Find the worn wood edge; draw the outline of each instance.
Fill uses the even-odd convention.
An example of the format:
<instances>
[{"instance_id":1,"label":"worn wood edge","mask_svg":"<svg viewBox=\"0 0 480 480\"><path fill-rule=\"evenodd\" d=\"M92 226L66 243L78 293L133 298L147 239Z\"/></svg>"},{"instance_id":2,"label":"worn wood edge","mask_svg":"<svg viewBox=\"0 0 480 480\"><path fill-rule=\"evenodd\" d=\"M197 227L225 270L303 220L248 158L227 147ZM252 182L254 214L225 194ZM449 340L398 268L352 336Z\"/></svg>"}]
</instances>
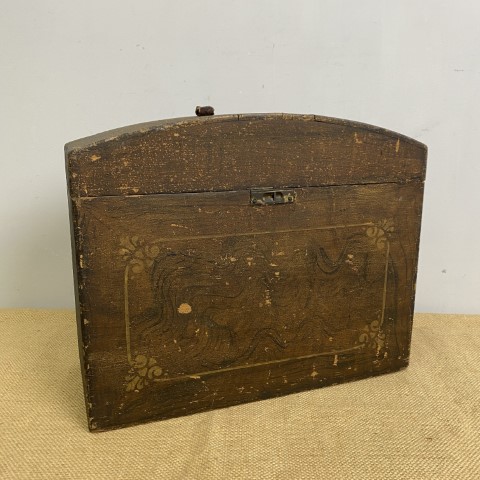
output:
<instances>
[{"instance_id":1,"label":"worn wood edge","mask_svg":"<svg viewBox=\"0 0 480 480\"><path fill-rule=\"evenodd\" d=\"M311 121L331 124L354 128L398 139L402 141L413 145L426 153L428 149L426 145L408 136L380 127L365 123L350 120L311 114L267 113L253 113L251 114L230 114L214 116L196 117L183 117L153 121L126 126L110 130L69 142L65 144L65 154L67 158L73 152L89 148L127 136L134 134L141 134L154 131L166 130L181 126L197 125L203 123L216 123L240 121L273 121L284 120Z\"/></svg>"},{"instance_id":2,"label":"worn wood edge","mask_svg":"<svg viewBox=\"0 0 480 480\"><path fill-rule=\"evenodd\" d=\"M193 117L181 117L170 119L166 119L140 123L117 128L102 132L72 141L65 144L65 153L67 157L72 152L85 149L122 138L134 134L140 134L155 131L167 130L174 127L204 123L210 123L234 121L238 121L238 115L219 115L217 116Z\"/></svg>"},{"instance_id":3,"label":"worn wood edge","mask_svg":"<svg viewBox=\"0 0 480 480\"><path fill-rule=\"evenodd\" d=\"M69 213L71 238L72 260L72 264L74 287L75 309L77 332L78 353L79 357L85 406L89 430L93 432L91 421L91 398L89 380L87 377L88 365L88 361L86 353L86 348L85 335L88 335L83 322L82 316L83 310L82 306L83 302L82 296L83 290L83 279L81 278L80 257L82 254L82 244L79 245L79 249L77 252L77 235L75 235L75 229L78 228L78 222L76 217L77 213L77 209L72 198L69 196L68 200L69 204Z\"/></svg>"},{"instance_id":4,"label":"worn wood edge","mask_svg":"<svg viewBox=\"0 0 480 480\"><path fill-rule=\"evenodd\" d=\"M420 183L421 194L419 200L418 214L419 218L418 227L418 234L416 237L416 247L415 245L416 260L413 271L411 282L411 291L409 319L408 341L406 345L406 354L409 358L411 352L412 340L414 323L416 295L419 261L420 255L422 222L424 206L425 184L425 178Z\"/></svg>"},{"instance_id":5,"label":"worn wood edge","mask_svg":"<svg viewBox=\"0 0 480 480\"><path fill-rule=\"evenodd\" d=\"M366 123L344 119L322 116L318 115L314 115L314 120L317 122L341 125L349 127L354 127L358 129L375 133L389 137L398 139L403 142L408 143L416 147L425 152L425 158L428 151L427 145L413 138L392 130Z\"/></svg>"},{"instance_id":6,"label":"worn wood edge","mask_svg":"<svg viewBox=\"0 0 480 480\"><path fill-rule=\"evenodd\" d=\"M325 388L346 384L353 382L369 380L384 375L388 375L398 373L404 370L408 367L410 360L409 355L403 357L394 365L385 370L365 372L357 376L341 379L337 378L321 386L313 385L309 388L301 387L297 390L286 393L279 393L273 392L261 398L241 400L226 406L216 406L210 409L180 413L173 416L169 415L156 415L136 421L115 424L107 426L100 426L96 428L92 428L89 421L89 431L95 434L100 433L104 433L129 427L145 425L149 423L166 421L188 416L202 414L207 414L217 410L221 410L233 408L243 405L268 401L277 398L294 396L314 390L322 390Z\"/></svg>"}]
</instances>

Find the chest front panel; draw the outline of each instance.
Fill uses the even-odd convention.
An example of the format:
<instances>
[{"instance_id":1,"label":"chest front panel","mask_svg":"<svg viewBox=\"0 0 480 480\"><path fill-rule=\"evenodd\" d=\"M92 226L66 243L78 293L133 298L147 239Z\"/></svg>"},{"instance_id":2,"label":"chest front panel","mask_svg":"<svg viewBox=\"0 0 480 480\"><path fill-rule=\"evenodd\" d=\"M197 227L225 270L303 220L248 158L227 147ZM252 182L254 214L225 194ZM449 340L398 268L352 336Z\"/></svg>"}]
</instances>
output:
<instances>
[{"instance_id":1,"label":"chest front panel","mask_svg":"<svg viewBox=\"0 0 480 480\"><path fill-rule=\"evenodd\" d=\"M249 191L196 194L156 195L121 198L98 198L80 201L81 221L84 226L82 257L87 294L84 306L89 315L89 348L94 351L89 366L92 378L101 379L97 386L108 400L107 410L99 403L97 408L107 418L134 418L138 409L148 407L149 412L162 415L152 397L186 382L197 389L197 402L209 397L209 382L236 371L255 380L242 398L256 397L260 391L276 393L278 385L265 374L266 368L280 370L286 365L303 367L282 377L283 384L313 386L326 380L323 364L335 367L335 378L355 373L365 361L379 371L406 354L410 327L408 307L398 300L412 297L414 287L409 279L415 268L418 231L419 188L417 184L333 187L295 189L296 198L293 204L252 207ZM184 400L183 395L170 400L178 409Z\"/></svg>"}]
</instances>

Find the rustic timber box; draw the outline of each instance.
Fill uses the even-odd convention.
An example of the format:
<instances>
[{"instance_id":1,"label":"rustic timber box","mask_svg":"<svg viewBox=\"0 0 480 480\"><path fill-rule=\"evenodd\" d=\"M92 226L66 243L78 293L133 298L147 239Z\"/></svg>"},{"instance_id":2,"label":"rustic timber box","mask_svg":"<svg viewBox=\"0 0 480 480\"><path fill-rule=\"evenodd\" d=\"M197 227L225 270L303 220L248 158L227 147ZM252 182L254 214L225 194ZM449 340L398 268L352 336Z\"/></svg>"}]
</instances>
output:
<instances>
[{"instance_id":1,"label":"rustic timber box","mask_svg":"<svg viewBox=\"0 0 480 480\"><path fill-rule=\"evenodd\" d=\"M369 125L313 115L261 114L198 117L160 121L115 130L66 144L66 156L72 231L80 354L90 430L101 430L209 410L395 371L408 365L413 312L426 156L426 147L410 138Z\"/></svg>"}]
</instances>

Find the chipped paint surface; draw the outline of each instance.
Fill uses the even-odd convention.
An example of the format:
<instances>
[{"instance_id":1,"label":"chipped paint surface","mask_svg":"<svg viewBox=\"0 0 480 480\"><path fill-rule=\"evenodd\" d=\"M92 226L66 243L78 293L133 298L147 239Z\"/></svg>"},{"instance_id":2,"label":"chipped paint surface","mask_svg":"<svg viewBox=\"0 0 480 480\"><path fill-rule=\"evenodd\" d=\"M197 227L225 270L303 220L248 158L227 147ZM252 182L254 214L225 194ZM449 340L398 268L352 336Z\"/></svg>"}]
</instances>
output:
<instances>
[{"instance_id":1,"label":"chipped paint surface","mask_svg":"<svg viewBox=\"0 0 480 480\"><path fill-rule=\"evenodd\" d=\"M180 314L188 314L192 312L192 306L187 303L181 303L177 309Z\"/></svg>"}]
</instances>

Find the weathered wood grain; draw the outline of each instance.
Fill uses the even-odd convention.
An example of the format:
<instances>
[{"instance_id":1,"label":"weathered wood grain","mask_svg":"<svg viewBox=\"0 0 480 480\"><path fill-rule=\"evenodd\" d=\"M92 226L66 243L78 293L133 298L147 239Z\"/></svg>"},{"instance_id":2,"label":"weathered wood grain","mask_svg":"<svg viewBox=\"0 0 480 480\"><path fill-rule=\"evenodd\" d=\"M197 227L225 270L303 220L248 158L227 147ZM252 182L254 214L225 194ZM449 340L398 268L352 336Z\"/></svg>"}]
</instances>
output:
<instances>
[{"instance_id":1,"label":"weathered wood grain","mask_svg":"<svg viewBox=\"0 0 480 480\"><path fill-rule=\"evenodd\" d=\"M208 410L398 370L408 364L417 265L426 153L425 146L402 136L373 127L324 117L276 115L244 115L168 121L130 128L71 143L65 148L69 181L80 349L90 430L101 430ZM283 205L253 206L250 201L250 187L291 187L296 201Z\"/></svg>"},{"instance_id":2,"label":"weathered wood grain","mask_svg":"<svg viewBox=\"0 0 480 480\"><path fill-rule=\"evenodd\" d=\"M73 196L89 196L239 190L256 186L291 187L396 182L423 178L425 171L425 146L404 137L360 124L328 120L323 117L278 115L203 117L154 123L140 128L125 129L67 144L66 151L70 176L70 189Z\"/></svg>"}]
</instances>

